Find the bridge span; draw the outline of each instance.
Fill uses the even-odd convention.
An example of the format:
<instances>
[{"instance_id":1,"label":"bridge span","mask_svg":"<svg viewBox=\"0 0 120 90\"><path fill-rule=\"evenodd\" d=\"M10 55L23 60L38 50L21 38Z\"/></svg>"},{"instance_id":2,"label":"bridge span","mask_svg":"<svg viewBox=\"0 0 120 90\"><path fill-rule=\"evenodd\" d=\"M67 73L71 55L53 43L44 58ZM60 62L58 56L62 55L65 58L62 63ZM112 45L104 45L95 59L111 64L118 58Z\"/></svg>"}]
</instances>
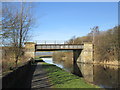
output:
<instances>
[{"instance_id":1,"label":"bridge span","mask_svg":"<svg viewBox=\"0 0 120 90\"><path fill-rule=\"evenodd\" d=\"M49 51L62 50L82 50L84 48L84 44L36 44L35 47L35 51Z\"/></svg>"}]
</instances>

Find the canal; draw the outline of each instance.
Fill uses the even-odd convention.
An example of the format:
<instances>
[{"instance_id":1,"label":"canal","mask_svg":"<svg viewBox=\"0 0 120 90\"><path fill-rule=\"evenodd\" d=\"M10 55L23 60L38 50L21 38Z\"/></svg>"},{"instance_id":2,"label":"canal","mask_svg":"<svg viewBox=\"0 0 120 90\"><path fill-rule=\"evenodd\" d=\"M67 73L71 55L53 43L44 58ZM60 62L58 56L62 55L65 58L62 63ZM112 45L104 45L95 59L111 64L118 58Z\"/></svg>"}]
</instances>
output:
<instances>
[{"instance_id":1,"label":"canal","mask_svg":"<svg viewBox=\"0 0 120 90\"><path fill-rule=\"evenodd\" d=\"M75 74L78 75L81 73L83 78L86 80L86 81L99 86L103 88L116 88L120 87L120 77L119 79L120 74L119 67L117 66L109 65L105 65L89 64L77 63L77 68L73 69L73 64L72 62L60 61L54 60L51 58L42 58L46 63L53 64L67 71L68 72L74 73L73 72L73 70L76 70L77 73Z\"/></svg>"}]
</instances>

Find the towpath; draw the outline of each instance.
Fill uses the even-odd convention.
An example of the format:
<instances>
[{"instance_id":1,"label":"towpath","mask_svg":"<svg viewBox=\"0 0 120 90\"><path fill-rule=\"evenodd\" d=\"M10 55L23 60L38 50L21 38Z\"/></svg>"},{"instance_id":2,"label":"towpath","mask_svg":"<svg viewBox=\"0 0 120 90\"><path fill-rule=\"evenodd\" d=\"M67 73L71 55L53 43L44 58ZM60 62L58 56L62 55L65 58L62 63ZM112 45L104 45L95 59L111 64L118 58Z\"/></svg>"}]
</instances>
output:
<instances>
[{"instance_id":1,"label":"towpath","mask_svg":"<svg viewBox=\"0 0 120 90\"><path fill-rule=\"evenodd\" d=\"M38 62L34 72L33 75L31 84L31 88L47 88L51 87L51 85L48 78L47 73L42 66L42 63L44 62Z\"/></svg>"}]
</instances>

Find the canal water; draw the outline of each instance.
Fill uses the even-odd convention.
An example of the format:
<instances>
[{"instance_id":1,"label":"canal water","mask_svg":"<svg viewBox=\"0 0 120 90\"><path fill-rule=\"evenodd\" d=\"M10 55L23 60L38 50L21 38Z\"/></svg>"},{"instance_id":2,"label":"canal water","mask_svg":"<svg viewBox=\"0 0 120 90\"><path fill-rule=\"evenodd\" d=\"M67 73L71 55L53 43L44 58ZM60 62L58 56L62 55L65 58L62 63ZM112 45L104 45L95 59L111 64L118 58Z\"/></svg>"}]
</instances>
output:
<instances>
[{"instance_id":1,"label":"canal water","mask_svg":"<svg viewBox=\"0 0 120 90\"><path fill-rule=\"evenodd\" d=\"M74 70L76 70L76 75L82 74L82 76L86 81L94 84L99 86L103 88L120 88L120 71L118 66L106 65L99 65L89 64L77 63L77 64L76 68L73 68L73 64L72 62L70 63L69 61L69 63L65 61L58 61L54 60L51 58L43 58L44 61L48 63L53 64L61 68L62 68L67 71L73 73Z\"/></svg>"}]
</instances>

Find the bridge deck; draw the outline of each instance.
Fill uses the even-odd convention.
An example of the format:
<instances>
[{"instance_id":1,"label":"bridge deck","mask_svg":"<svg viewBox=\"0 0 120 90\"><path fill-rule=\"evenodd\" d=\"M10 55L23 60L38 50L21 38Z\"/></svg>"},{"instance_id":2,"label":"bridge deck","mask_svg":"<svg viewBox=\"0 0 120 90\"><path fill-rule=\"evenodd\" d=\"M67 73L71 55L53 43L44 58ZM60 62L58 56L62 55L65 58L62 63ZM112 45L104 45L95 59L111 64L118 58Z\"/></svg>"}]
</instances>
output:
<instances>
[{"instance_id":1,"label":"bridge deck","mask_svg":"<svg viewBox=\"0 0 120 90\"><path fill-rule=\"evenodd\" d=\"M59 50L74 50L83 49L83 44L36 44L35 47L36 51L46 51Z\"/></svg>"}]
</instances>

